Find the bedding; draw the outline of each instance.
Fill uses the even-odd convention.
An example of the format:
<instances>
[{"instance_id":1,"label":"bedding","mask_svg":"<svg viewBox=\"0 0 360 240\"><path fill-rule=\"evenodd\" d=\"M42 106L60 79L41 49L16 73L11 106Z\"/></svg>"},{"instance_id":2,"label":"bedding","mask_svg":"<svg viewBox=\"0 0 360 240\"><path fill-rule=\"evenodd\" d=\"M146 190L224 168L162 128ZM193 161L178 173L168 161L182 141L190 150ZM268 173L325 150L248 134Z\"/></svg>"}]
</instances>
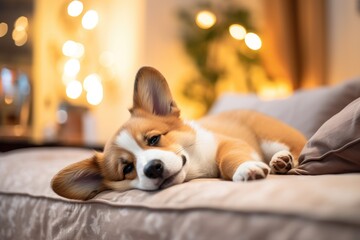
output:
<instances>
[{"instance_id":1,"label":"bedding","mask_svg":"<svg viewBox=\"0 0 360 240\"><path fill-rule=\"evenodd\" d=\"M11 151L0 155L0 175L2 180L0 184L0 239L240 239L357 239L360 234L360 191L356 183L360 183L360 174L327 175L317 176L295 176L271 175L268 179L244 183L237 183L215 179L200 179L159 191L148 192L137 190L122 192L104 191L91 200L84 202L65 199L55 194L50 187L50 180L58 170L72 163L92 155L93 151L74 148L38 148Z\"/></svg>"}]
</instances>

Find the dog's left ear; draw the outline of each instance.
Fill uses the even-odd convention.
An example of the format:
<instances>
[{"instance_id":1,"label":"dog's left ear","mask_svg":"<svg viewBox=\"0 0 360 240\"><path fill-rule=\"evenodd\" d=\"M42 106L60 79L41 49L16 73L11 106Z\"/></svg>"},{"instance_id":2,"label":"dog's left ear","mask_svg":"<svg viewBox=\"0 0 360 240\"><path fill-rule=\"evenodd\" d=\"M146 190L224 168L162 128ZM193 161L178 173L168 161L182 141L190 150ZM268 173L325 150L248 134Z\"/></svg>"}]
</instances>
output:
<instances>
[{"instance_id":1,"label":"dog's left ear","mask_svg":"<svg viewBox=\"0 0 360 240\"><path fill-rule=\"evenodd\" d=\"M134 87L133 106L132 110L139 108L156 115L160 115L162 116L172 114L179 116L180 112L177 106L172 97L169 87L165 78L159 71L154 68L150 67L142 67L138 72L136 76Z\"/></svg>"}]
</instances>

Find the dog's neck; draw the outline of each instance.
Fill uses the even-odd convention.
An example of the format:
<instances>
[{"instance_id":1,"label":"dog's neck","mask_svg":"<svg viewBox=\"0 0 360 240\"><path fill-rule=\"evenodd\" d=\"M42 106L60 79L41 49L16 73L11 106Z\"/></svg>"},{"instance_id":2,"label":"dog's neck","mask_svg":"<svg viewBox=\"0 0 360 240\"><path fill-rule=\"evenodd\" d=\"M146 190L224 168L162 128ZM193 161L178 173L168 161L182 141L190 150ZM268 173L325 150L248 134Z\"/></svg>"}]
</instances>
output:
<instances>
[{"instance_id":1,"label":"dog's neck","mask_svg":"<svg viewBox=\"0 0 360 240\"><path fill-rule=\"evenodd\" d=\"M185 121L185 124L192 128L195 134L195 140L193 145L189 146L186 150L189 160L188 170L186 180L190 180L196 178L202 177L204 178L208 177L210 178L218 176L218 168L216 165L216 156L218 144L214 134L200 126L199 124L193 121Z\"/></svg>"}]
</instances>

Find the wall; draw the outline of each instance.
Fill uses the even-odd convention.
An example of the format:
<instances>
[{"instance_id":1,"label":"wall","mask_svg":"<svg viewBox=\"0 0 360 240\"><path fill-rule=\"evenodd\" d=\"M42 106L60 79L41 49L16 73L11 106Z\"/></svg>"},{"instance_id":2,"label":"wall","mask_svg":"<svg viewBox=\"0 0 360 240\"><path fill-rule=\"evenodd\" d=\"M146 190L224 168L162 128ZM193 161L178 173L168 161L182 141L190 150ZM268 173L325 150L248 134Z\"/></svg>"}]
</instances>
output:
<instances>
[{"instance_id":1,"label":"wall","mask_svg":"<svg viewBox=\"0 0 360 240\"><path fill-rule=\"evenodd\" d=\"M329 20L328 31L329 37L328 49L329 53L328 60L328 75L330 83L334 84L347 79L355 77L360 77L360 4L359 0L328 0L329 2L328 14Z\"/></svg>"}]
</instances>

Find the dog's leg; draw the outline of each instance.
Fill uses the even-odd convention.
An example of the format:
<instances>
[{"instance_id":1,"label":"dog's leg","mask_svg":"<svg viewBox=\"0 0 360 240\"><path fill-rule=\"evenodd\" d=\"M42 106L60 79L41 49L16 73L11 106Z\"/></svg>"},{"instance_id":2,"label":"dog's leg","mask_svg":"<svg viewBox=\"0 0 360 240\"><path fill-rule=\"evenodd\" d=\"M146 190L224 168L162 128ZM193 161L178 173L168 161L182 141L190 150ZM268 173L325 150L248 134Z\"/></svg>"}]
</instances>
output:
<instances>
[{"instance_id":1,"label":"dog's leg","mask_svg":"<svg viewBox=\"0 0 360 240\"><path fill-rule=\"evenodd\" d=\"M228 140L223 142L219 146L217 157L219 167L222 178L229 180L238 181L244 181L260 179L266 178L271 169L263 162L261 156L251 146L246 143L241 141L236 141Z\"/></svg>"}]
</instances>

